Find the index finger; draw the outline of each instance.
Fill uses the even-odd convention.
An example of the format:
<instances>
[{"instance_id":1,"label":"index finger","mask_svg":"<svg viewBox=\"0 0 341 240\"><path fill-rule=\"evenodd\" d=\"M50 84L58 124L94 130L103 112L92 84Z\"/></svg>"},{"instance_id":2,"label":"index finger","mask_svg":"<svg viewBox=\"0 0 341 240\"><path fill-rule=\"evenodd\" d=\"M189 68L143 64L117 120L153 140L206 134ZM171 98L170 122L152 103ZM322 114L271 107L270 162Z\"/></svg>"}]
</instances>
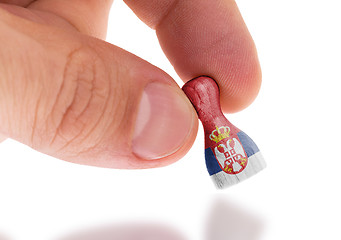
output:
<instances>
[{"instance_id":1,"label":"index finger","mask_svg":"<svg viewBox=\"0 0 341 240\"><path fill-rule=\"evenodd\" d=\"M261 82L261 72L256 50L254 43L234 0L217 0L213 1L201 0L190 1L188 0L124 0L128 5L137 15L142 20L151 27L155 29L163 50L179 75L185 82L195 77L202 75L207 75L214 78L218 82L221 93L221 104L224 112L236 112L246 107L254 100L258 93Z\"/></svg>"}]
</instances>

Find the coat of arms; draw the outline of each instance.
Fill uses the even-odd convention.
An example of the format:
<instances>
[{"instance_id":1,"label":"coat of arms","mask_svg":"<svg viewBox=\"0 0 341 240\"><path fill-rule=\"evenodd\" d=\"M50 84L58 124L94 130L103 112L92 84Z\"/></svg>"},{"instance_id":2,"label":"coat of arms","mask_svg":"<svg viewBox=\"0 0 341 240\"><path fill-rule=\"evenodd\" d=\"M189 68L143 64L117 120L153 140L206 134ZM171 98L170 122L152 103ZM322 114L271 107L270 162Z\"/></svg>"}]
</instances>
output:
<instances>
[{"instance_id":1,"label":"coat of arms","mask_svg":"<svg viewBox=\"0 0 341 240\"><path fill-rule=\"evenodd\" d=\"M228 126L224 126L222 127L216 127L216 129L212 131L211 136L210 134L210 139L216 143L214 148L212 147L213 152L222 170L228 174L236 174L242 172L245 168L248 162L248 159L244 150L238 138L229 136L230 130Z\"/></svg>"}]
</instances>

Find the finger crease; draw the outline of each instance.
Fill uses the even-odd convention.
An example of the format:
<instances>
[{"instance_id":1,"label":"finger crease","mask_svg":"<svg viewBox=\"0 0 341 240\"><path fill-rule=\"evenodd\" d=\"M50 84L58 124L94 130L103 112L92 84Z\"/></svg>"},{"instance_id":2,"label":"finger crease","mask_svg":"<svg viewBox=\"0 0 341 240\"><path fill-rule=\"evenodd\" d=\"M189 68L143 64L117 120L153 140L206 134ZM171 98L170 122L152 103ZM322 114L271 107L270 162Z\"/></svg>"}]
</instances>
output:
<instances>
[{"instance_id":1,"label":"finger crease","mask_svg":"<svg viewBox=\"0 0 341 240\"><path fill-rule=\"evenodd\" d=\"M178 5L179 1L180 0L174 0L170 7L169 7L165 13L161 18L157 24L155 25L155 29L167 18L176 7Z\"/></svg>"}]
</instances>

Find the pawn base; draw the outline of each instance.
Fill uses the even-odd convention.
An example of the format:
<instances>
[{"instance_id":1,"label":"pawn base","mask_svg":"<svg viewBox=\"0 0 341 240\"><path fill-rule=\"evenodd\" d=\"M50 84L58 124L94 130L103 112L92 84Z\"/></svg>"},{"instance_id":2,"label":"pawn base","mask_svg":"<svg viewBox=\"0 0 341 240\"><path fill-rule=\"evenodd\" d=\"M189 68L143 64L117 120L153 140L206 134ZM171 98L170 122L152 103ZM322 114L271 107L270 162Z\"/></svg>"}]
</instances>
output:
<instances>
[{"instance_id":1,"label":"pawn base","mask_svg":"<svg viewBox=\"0 0 341 240\"><path fill-rule=\"evenodd\" d=\"M226 188L230 186L238 183L254 175L265 168L266 167L266 163L261 153L262 152L257 152L248 158L248 164L245 169L241 172L237 174L228 174L223 171L221 171L215 174L211 175L211 177L215 184L217 188L222 189Z\"/></svg>"}]
</instances>

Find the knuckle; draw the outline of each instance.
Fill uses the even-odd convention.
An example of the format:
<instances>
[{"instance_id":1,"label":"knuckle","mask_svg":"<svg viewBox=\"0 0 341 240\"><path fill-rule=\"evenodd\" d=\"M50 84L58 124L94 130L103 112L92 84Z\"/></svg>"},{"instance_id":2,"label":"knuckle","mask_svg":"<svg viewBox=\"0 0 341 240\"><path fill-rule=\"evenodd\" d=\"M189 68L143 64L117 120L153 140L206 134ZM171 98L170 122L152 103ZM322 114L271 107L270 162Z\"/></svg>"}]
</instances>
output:
<instances>
[{"instance_id":1,"label":"knuckle","mask_svg":"<svg viewBox=\"0 0 341 240\"><path fill-rule=\"evenodd\" d=\"M89 47L82 47L72 52L68 55L64 70L60 87L56 94L55 101L51 111L49 124L53 125L47 129L54 129L54 135L51 140L50 145L54 145L56 149L60 150L71 144L91 147L99 142L92 136L98 136L97 132L101 125L105 124L103 119L103 115L106 111L110 95L110 82L103 61L95 51Z\"/></svg>"}]
</instances>

